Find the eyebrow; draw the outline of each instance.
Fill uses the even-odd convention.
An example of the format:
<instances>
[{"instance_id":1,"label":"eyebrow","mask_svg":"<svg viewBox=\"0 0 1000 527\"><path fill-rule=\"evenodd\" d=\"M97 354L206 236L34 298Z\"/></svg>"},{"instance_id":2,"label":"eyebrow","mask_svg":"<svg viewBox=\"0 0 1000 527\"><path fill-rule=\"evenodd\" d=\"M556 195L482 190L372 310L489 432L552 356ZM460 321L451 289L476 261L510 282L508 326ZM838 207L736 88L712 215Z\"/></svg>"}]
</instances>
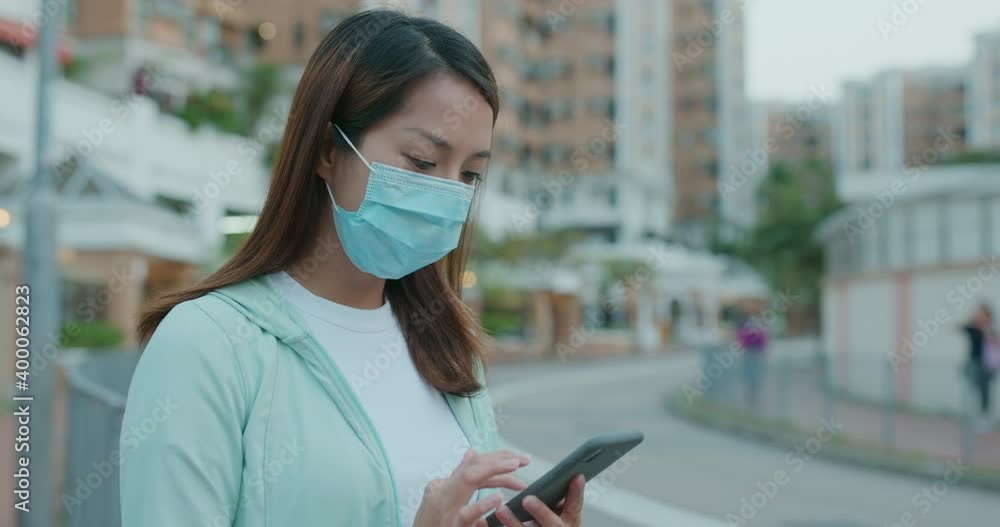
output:
<instances>
[{"instance_id":1,"label":"eyebrow","mask_svg":"<svg viewBox=\"0 0 1000 527\"><path fill-rule=\"evenodd\" d=\"M437 147L449 150L453 149L453 145L443 138L438 136L427 130L417 127L406 127L404 130L416 132L431 142ZM478 158L489 159L491 155L490 150L481 150L473 155Z\"/></svg>"}]
</instances>

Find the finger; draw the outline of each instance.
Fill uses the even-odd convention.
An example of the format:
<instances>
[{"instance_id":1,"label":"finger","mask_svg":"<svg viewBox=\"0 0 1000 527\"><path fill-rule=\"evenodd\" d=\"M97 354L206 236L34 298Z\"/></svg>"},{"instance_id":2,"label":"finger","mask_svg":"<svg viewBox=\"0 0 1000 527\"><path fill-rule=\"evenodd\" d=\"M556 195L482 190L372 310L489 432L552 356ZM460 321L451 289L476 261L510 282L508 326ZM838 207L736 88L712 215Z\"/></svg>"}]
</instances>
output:
<instances>
[{"instance_id":1,"label":"finger","mask_svg":"<svg viewBox=\"0 0 1000 527\"><path fill-rule=\"evenodd\" d=\"M578 525L581 519L584 499L584 492L586 480L583 475L577 475L572 479L561 513L561 517L570 525Z\"/></svg>"},{"instance_id":2,"label":"finger","mask_svg":"<svg viewBox=\"0 0 1000 527\"><path fill-rule=\"evenodd\" d=\"M498 493L494 494L463 507L459 510L458 517L462 526L471 525L478 525L477 519L492 510L498 507L503 501L503 496Z\"/></svg>"},{"instance_id":3,"label":"finger","mask_svg":"<svg viewBox=\"0 0 1000 527\"><path fill-rule=\"evenodd\" d=\"M460 465L455 470L461 481L469 488L475 489L483 487L482 483L492 477L504 474L508 474L527 464L529 460L524 456L510 452L503 451L494 453L479 455Z\"/></svg>"},{"instance_id":4,"label":"finger","mask_svg":"<svg viewBox=\"0 0 1000 527\"><path fill-rule=\"evenodd\" d=\"M480 488L503 488L516 491L520 491L527 487L527 484L522 479L512 475L507 474L507 475L494 476L481 483Z\"/></svg>"},{"instance_id":5,"label":"finger","mask_svg":"<svg viewBox=\"0 0 1000 527\"><path fill-rule=\"evenodd\" d=\"M511 509L504 504L499 507L496 512L497 517L505 527L525 527L523 523L516 517Z\"/></svg>"},{"instance_id":6,"label":"finger","mask_svg":"<svg viewBox=\"0 0 1000 527\"><path fill-rule=\"evenodd\" d=\"M561 518L557 515L551 509L535 496L528 496L521 502L524 507L541 527L567 527Z\"/></svg>"}]
</instances>

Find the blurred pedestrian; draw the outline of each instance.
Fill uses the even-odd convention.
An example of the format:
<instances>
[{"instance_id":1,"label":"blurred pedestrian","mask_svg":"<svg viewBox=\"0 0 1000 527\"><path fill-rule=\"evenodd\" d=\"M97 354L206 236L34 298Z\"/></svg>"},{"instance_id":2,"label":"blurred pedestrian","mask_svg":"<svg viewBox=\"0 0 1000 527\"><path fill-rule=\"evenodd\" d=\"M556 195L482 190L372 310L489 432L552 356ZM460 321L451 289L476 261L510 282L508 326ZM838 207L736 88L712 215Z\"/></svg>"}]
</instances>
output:
<instances>
[{"instance_id":1,"label":"blurred pedestrian","mask_svg":"<svg viewBox=\"0 0 1000 527\"><path fill-rule=\"evenodd\" d=\"M437 21L376 9L347 17L323 39L306 65L292 103L265 203L252 232L233 258L201 283L158 299L145 312L139 326L145 346L129 390L122 428L121 510L123 527L212 526L324 526L486 527L481 516L494 509L506 526L522 525L502 503L500 488L522 490L526 485L512 474L530 461L524 454L497 450L497 429L485 383L483 330L460 299L470 228L465 224L487 167L500 100L497 80L479 49L459 32ZM558 512L533 497L522 502L538 527L579 527L585 480L575 477Z\"/></svg>"},{"instance_id":2,"label":"blurred pedestrian","mask_svg":"<svg viewBox=\"0 0 1000 527\"><path fill-rule=\"evenodd\" d=\"M990 306L986 303L979 305L972 320L962 327L968 338L969 344L967 362L965 368L966 377L970 384L971 389L978 395L979 414L976 425L981 432L991 429L991 393L992 383L1000 364L1000 342L995 327Z\"/></svg>"},{"instance_id":3,"label":"blurred pedestrian","mask_svg":"<svg viewBox=\"0 0 1000 527\"><path fill-rule=\"evenodd\" d=\"M768 334L766 329L758 318L744 316L739 326L737 334L738 341L743 351L743 361L745 395L747 404L756 408L760 401L760 388L764 371L765 354L768 344Z\"/></svg>"}]
</instances>

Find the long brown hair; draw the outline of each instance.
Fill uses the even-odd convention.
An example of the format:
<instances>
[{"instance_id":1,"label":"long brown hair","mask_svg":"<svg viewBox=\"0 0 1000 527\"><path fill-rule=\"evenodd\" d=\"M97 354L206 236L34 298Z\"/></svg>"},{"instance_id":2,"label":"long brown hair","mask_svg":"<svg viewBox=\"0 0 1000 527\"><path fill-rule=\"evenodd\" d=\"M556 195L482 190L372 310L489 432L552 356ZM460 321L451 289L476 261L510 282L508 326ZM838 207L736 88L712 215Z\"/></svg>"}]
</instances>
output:
<instances>
[{"instance_id":1,"label":"long brown hair","mask_svg":"<svg viewBox=\"0 0 1000 527\"><path fill-rule=\"evenodd\" d=\"M476 47L458 32L438 22L383 9L354 14L332 30L312 54L297 88L278 153L269 191L257 224L237 253L213 274L192 287L164 295L149 303L139 323L139 339L146 342L172 307L228 285L288 268L308 251L317 237L317 219L329 212L323 182L315 171L320 154L331 145L325 132L329 123L336 122L356 145L362 143L364 130L400 109L412 86L430 75L443 72L457 76L475 85L492 109L495 123L499 105L497 84L488 63ZM470 214L458 248L439 262L397 280L386 280L386 293L403 333L418 372L439 391L468 396L482 389L475 372L483 354L482 330L476 318L461 300L461 284L473 231L474 212ZM335 136L333 146L346 150L346 142Z\"/></svg>"}]
</instances>

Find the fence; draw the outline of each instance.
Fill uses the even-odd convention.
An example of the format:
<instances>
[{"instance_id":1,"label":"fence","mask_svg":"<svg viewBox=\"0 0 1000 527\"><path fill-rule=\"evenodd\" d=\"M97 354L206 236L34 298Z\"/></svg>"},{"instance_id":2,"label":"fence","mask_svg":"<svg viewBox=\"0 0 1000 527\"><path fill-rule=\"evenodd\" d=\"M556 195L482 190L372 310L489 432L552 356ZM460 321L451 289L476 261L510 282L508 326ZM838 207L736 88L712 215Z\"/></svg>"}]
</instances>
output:
<instances>
[{"instance_id":1,"label":"fence","mask_svg":"<svg viewBox=\"0 0 1000 527\"><path fill-rule=\"evenodd\" d=\"M831 356L819 349L773 355L745 352L739 355L729 352L724 345L703 349L703 372L709 372L711 381L704 393L705 398L717 404L739 409L751 415L773 419L805 429L821 426L823 418L844 424L845 436L865 444L925 455L932 458L968 460L992 468L1000 468L1000 430L984 430L978 420L978 396L973 392L958 359L921 357L902 366L883 354L851 354L849 371L831 363ZM946 402L940 409L911 407L911 401L928 398L928 393ZM845 375L851 375L850 391L840 388L846 384ZM949 407L962 408L960 412L950 411Z\"/></svg>"},{"instance_id":2,"label":"fence","mask_svg":"<svg viewBox=\"0 0 1000 527\"><path fill-rule=\"evenodd\" d=\"M128 386L140 355L136 353L107 351L71 362L66 367L68 386L68 435L64 489L61 501L66 508L66 527L116 527L120 525L119 480L119 439Z\"/></svg>"}]
</instances>

